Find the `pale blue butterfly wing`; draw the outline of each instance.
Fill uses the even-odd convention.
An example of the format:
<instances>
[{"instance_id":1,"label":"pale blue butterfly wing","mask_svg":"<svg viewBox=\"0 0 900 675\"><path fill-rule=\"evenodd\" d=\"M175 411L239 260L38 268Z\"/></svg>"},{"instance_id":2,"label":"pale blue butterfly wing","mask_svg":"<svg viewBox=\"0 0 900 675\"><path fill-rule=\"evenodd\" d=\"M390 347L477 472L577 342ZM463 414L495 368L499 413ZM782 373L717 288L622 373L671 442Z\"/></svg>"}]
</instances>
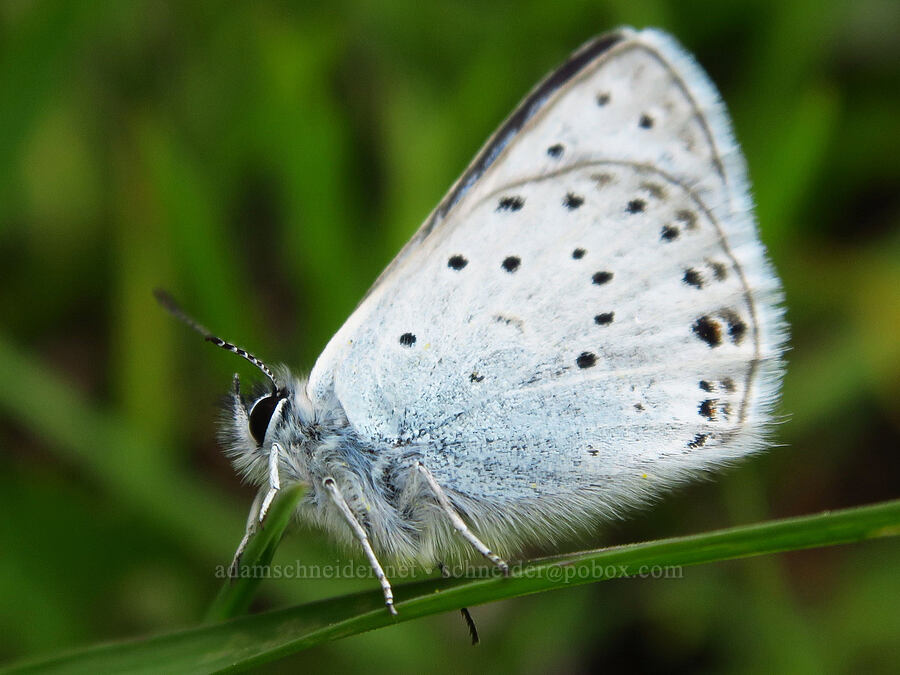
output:
<instances>
[{"instance_id":1,"label":"pale blue butterfly wing","mask_svg":"<svg viewBox=\"0 0 900 675\"><path fill-rule=\"evenodd\" d=\"M420 459L468 517L483 530L507 540L510 526L527 538L545 539L590 515L612 515L688 477L762 448L778 388L785 330L779 308L780 288L756 233L743 160L716 92L695 62L668 37L656 31L622 30L587 44L534 91L501 128L328 345L310 375L308 389L312 402L325 406L336 397L359 437L375 452L400 462Z\"/></svg>"}]
</instances>

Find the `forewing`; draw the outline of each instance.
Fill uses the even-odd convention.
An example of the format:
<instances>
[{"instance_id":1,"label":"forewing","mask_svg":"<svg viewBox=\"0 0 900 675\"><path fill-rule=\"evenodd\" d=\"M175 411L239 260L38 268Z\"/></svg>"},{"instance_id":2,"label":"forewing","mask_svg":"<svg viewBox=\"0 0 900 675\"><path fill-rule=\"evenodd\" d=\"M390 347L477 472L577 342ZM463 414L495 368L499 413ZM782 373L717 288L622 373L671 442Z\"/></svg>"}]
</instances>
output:
<instances>
[{"instance_id":1,"label":"forewing","mask_svg":"<svg viewBox=\"0 0 900 675\"><path fill-rule=\"evenodd\" d=\"M610 509L693 473L756 449L778 383L782 334L778 284L756 235L740 152L732 139L726 114L711 84L690 58L669 38L657 32L622 30L589 43L535 89L492 139L329 344L313 370L309 387L314 401L337 397L358 434L376 449L403 448L422 458L444 487L477 500L504 502L590 490Z\"/></svg>"}]
</instances>

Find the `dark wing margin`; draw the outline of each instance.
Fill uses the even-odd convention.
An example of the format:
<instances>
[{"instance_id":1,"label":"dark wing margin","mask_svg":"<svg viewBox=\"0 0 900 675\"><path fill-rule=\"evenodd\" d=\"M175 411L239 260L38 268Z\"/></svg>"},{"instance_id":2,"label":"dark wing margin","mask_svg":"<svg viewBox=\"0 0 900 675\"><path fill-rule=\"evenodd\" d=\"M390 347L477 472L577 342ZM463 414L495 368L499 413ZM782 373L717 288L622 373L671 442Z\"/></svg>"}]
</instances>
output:
<instances>
[{"instance_id":1,"label":"dark wing margin","mask_svg":"<svg viewBox=\"0 0 900 675\"><path fill-rule=\"evenodd\" d=\"M521 129L556 91L602 54L629 37L633 33L627 27L595 37L586 43L570 56L566 62L547 76L533 89L485 144L465 171L411 239L375 281L360 302L360 305L389 274L400 260L404 258L411 248L427 236L447 215L450 211L496 160L503 150Z\"/></svg>"}]
</instances>

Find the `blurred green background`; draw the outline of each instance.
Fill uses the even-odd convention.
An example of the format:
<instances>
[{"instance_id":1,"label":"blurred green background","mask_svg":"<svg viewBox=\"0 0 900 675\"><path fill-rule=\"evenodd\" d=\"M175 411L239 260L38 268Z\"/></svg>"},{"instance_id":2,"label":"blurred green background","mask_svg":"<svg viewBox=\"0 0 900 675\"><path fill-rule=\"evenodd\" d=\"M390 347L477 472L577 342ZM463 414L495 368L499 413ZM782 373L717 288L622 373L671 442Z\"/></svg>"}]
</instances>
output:
<instances>
[{"instance_id":1,"label":"blurred green background","mask_svg":"<svg viewBox=\"0 0 900 675\"><path fill-rule=\"evenodd\" d=\"M691 487L580 546L662 537L898 497L900 481L900 3L891 0L723 2L719 1L459 2L62 2L0 1L0 261L0 661L196 624L219 586L213 568L230 560L254 492L240 484L215 444L217 396L227 391L233 370L252 380L255 371L204 343L154 305L151 288L165 285L210 328L271 360L308 370L328 339L488 136L531 86L587 38L623 23L663 26L695 54L724 94L749 161L763 239L784 281L793 336L777 448L711 482ZM294 667L400 672L420 668L535 672L656 671L898 672L900 668L900 548L895 540L689 569L677 580L621 580L474 608L484 644L470 649L458 615L434 617L319 647L289 660ZM257 610L373 587L372 581L264 582ZM309 564L348 559L316 532L302 531L286 538L277 559Z\"/></svg>"}]
</instances>

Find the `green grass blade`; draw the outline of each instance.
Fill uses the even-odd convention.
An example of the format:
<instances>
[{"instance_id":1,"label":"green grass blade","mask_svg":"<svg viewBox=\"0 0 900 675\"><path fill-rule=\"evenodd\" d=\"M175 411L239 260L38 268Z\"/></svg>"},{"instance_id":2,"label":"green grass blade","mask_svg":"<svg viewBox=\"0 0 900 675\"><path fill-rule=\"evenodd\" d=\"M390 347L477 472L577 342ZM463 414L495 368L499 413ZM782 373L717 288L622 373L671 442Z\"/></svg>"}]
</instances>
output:
<instances>
[{"instance_id":1,"label":"green grass blade","mask_svg":"<svg viewBox=\"0 0 900 675\"><path fill-rule=\"evenodd\" d=\"M251 570L252 574L243 575L233 580L226 580L219 593L210 607L205 618L209 622L218 622L235 617L246 612L264 575L255 572L268 567L304 491L303 486L293 485L282 490L271 506L263 528L250 540L241 560L241 568Z\"/></svg>"},{"instance_id":2,"label":"green grass blade","mask_svg":"<svg viewBox=\"0 0 900 675\"><path fill-rule=\"evenodd\" d=\"M519 565L511 578L435 579L403 585L394 590L400 615L394 619L385 611L380 591L366 592L241 618L141 640L99 646L39 662L13 667L9 672L91 673L96 672L159 672L203 673L242 670L329 641L392 624L459 608L564 587L641 573L642 567L689 565L900 535L900 499L879 504L687 536L580 553Z\"/></svg>"}]
</instances>

